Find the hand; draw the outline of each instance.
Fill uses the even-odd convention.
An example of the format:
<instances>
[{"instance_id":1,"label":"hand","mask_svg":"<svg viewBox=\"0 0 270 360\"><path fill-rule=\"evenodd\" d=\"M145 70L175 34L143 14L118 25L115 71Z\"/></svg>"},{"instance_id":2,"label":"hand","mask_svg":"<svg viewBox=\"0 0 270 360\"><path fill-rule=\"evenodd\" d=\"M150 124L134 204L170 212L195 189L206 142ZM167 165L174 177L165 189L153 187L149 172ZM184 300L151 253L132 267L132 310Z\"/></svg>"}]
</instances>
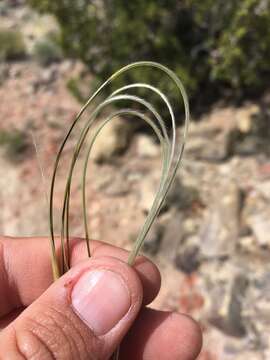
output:
<instances>
[{"instance_id":1,"label":"hand","mask_svg":"<svg viewBox=\"0 0 270 360\"><path fill-rule=\"evenodd\" d=\"M85 245L84 241L78 239L72 241L71 259L72 269L53 284L48 240L44 238L0 238L0 330L0 360L30 359L35 360L108 359L121 342L121 359L138 360L143 359L152 360L188 360L195 359L201 348L201 333L196 323L187 316L174 313L157 311L146 307L158 294L160 286L160 275L155 265L142 256L138 258L133 268L126 264L128 253L121 249L95 241L91 242L93 257L86 260Z\"/></svg>"}]
</instances>

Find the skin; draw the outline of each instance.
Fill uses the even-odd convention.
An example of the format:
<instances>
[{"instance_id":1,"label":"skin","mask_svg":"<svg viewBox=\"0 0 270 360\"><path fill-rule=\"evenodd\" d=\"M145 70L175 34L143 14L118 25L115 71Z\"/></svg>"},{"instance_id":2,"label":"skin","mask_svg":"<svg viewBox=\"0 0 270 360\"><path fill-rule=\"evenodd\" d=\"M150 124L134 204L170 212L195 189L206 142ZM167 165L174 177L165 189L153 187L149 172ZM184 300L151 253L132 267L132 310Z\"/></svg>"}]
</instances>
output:
<instances>
[{"instance_id":1,"label":"skin","mask_svg":"<svg viewBox=\"0 0 270 360\"><path fill-rule=\"evenodd\" d=\"M126 263L129 254L124 250L98 241L91 241L92 258L88 260L83 240L77 239L72 240L71 260L72 268L69 272L61 277L57 282L53 283L50 259L50 249L46 238L16 238L1 237L0 244L0 360L12 360L29 359L33 360L70 359L108 359L121 341L121 359L138 360L189 360L196 359L201 349L202 343L202 337L200 327L190 317L174 312L165 312L152 309L146 306L158 295L160 287L160 274L157 268L151 261L144 257L139 257L132 269ZM119 273L125 280L132 292L132 306L128 316L124 317L118 325L111 332L101 336L96 336L82 321L74 312L70 306L68 295L68 291L64 291L80 273L90 268L106 268Z\"/></svg>"}]
</instances>

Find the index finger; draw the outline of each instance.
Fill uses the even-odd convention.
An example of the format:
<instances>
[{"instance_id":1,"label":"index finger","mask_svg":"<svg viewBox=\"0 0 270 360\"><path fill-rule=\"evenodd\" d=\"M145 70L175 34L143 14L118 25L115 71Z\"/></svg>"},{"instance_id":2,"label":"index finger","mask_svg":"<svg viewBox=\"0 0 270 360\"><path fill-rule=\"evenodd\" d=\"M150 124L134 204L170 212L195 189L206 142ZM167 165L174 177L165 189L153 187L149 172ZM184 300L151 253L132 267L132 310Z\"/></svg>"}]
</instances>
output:
<instances>
[{"instance_id":1,"label":"index finger","mask_svg":"<svg viewBox=\"0 0 270 360\"><path fill-rule=\"evenodd\" d=\"M18 238L2 237L0 240L0 317L3 317L15 310L29 305L43 293L51 284L53 280L50 257L50 248L48 238ZM156 266L149 260L144 257L139 257L135 263L134 267L140 277L144 291L144 304L148 304L154 299L158 292L160 287L160 275ZM93 257L106 256L111 256L127 262L128 255L127 251L100 241L91 241L91 249ZM75 238L71 240L71 266L87 258L86 245L83 239Z\"/></svg>"}]
</instances>

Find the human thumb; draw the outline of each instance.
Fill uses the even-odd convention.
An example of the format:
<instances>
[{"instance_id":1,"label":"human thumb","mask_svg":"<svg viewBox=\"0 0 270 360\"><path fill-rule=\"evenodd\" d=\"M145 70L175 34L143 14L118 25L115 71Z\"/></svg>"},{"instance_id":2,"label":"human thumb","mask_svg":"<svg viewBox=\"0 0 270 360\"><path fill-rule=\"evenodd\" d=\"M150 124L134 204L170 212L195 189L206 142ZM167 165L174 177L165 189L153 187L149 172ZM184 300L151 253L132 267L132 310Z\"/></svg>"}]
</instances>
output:
<instances>
[{"instance_id":1,"label":"human thumb","mask_svg":"<svg viewBox=\"0 0 270 360\"><path fill-rule=\"evenodd\" d=\"M113 257L100 257L83 262L73 268L47 289L45 293L33 303L13 322L0 334L0 345L1 353L7 355L9 359L49 360L54 359L108 359L117 347L135 319L140 309L143 295L140 281L135 271L125 263Z\"/></svg>"}]
</instances>

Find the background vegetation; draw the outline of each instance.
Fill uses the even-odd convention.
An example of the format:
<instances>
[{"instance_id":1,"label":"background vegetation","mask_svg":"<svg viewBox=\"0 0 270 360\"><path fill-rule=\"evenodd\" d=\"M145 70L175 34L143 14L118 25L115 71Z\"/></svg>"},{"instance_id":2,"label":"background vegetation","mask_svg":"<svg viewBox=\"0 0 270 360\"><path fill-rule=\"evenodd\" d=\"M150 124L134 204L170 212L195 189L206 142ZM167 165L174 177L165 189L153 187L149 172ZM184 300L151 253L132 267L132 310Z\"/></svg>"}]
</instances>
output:
<instances>
[{"instance_id":1,"label":"background vegetation","mask_svg":"<svg viewBox=\"0 0 270 360\"><path fill-rule=\"evenodd\" d=\"M30 144L29 139L26 133L18 130L5 131L0 129L0 151L3 147L5 151L5 154L10 161L16 162L20 161L24 156L29 155Z\"/></svg>"},{"instance_id":2,"label":"background vegetation","mask_svg":"<svg viewBox=\"0 0 270 360\"><path fill-rule=\"evenodd\" d=\"M2 28L0 28L0 61L11 60L12 60L24 57L25 53L25 47L24 43L23 38L20 32L15 30L10 30Z\"/></svg>"},{"instance_id":3,"label":"background vegetation","mask_svg":"<svg viewBox=\"0 0 270 360\"><path fill-rule=\"evenodd\" d=\"M62 31L61 44L66 53L72 56L81 58L98 78L103 79L120 67L132 61L146 59L158 61L172 68L183 79L191 98L198 97L202 92L204 100L227 94L240 98L244 95L252 95L262 91L268 85L270 70L270 0L203 0L135 0L131 1L121 0L82 0L78 1L68 0L29 0L32 6L41 11L54 14L59 21ZM135 80L139 74L135 72L131 80ZM161 87L166 87L165 82L161 79ZM151 77L156 75L145 74L146 77Z\"/></svg>"}]
</instances>

